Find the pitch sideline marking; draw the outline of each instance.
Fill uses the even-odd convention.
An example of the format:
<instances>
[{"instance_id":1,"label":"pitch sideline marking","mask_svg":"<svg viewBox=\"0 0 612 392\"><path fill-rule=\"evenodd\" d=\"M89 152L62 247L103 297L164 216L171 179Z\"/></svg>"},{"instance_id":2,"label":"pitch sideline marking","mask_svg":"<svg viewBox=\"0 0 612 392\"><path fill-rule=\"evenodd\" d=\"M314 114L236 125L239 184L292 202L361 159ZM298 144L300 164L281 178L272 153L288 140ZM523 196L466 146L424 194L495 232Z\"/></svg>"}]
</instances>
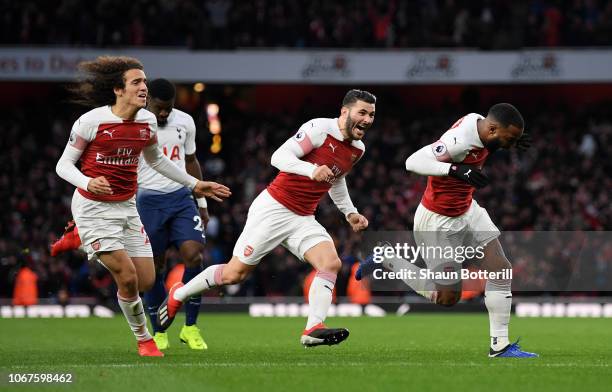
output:
<instances>
[{"instance_id":1,"label":"pitch sideline marking","mask_svg":"<svg viewBox=\"0 0 612 392\"><path fill-rule=\"evenodd\" d=\"M156 367L179 368L200 367L217 368L238 368L279 367L288 365L283 362L273 363L269 362L255 363L237 363L229 362L207 363L170 363L160 362L158 363L111 364L67 364L47 366L40 366L40 368L53 368L57 367L68 368L141 368ZM606 363L595 363L591 364L575 363L536 363L537 359L528 359L529 366L534 367L540 367L563 368L561 367L607 368L612 366ZM372 363L360 362L324 363L318 364L311 362L298 362L296 363L291 363L291 366L304 367L327 367L331 366L346 367L363 367ZM446 363L437 363L436 366L467 367L479 367L490 366L492 363L458 362L450 362ZM386 366L392 366L405 367L403 366L417 367L430 366L432 363L406 362L391 362L383 364ZM22 365L8 366L9 369L39 369L38 367ZM500 363L505 366L516 366L518 363L508 362L504 363L498 359L491 359L491 362L495 362Z\"/></svg>"}]
</instances>

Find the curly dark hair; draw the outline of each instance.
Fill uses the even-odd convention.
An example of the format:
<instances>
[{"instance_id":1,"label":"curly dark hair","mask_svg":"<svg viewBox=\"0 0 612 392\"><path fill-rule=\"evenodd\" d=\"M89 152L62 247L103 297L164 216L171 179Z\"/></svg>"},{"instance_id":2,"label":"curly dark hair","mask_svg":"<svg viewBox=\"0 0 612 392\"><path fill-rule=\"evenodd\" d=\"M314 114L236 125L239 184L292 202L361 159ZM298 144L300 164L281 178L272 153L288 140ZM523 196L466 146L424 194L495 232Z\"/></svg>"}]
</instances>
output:
<instances>
[{"instance_id":1,"label":"curly dark hair","mask_svg":"<svg viewBox=\"0 0 612 392\"><path fill-rule=\"evenodd\" d=\"M124 75L126 71L133 69L138 69L143 70L143 65L139 60L131 57L100 56L96 60L83 62L78 65L78 69L80 73L78 83L74 86L68 89L76 97L71 102L90 107L96 107L115 104L116 98L113 88L125 88L125 82Z\"/></svg>"}]
</instances>

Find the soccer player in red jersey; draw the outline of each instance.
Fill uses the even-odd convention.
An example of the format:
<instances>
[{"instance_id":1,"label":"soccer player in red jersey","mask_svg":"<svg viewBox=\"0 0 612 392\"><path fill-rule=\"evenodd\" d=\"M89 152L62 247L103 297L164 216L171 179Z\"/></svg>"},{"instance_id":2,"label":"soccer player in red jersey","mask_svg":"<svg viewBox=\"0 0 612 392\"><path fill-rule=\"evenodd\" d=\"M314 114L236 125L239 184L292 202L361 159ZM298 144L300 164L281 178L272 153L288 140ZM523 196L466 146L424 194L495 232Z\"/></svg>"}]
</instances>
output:
<instances>
[{"instance_id":1,"label":"soccer player in red jersey","mask_svg":"<svg viewBox=\"0 0 612 392\"><path fill-rule=\"evenodd\" d=\"M361 140L374 121L376 98L369 92L358 90L350 90L343 99L339 118L319 118L308 121L300 127L296 134L273 153L270 163L281 171L264 191L259 194L250 207L246 224L234 248L233 256L228 263L210 266L186 284L178 283L171 288L168 296L157 312L159 323L164 329L169 326L183 302L193 295L214 287L242 282L263 257L280 244L300 259L310 263L317 271L309 292L309 316L300 341L305 346L330 345L339 343L348 337L348 332L345 328L330 329L323 324L332 300L332 293L341 264L332 240L326 230L315 220L314 213L321 198L328 193L355 232L367 229L368 220L358 212L352 203L344 177L363 155L365 147Z\"/></svg>"},{"instance_id":2,"label":"soccer player in red jersey","mask_svg":"<svg viewBox=\"0 0 612 392\"><path fill-rule=\"evenodd\" d=\"M511 266L498 239L500 232L487 213L472 197L475 189L485 187L489 181L481 170L488 156L499 148L508 149L515 146L522 150L529 147L530 139L524 132L524 120L519 111L511 104L501 102L491 107L486 117L472 112L458 120L439 140L418 150L406 160L406 170L428 177L427 187L414 216L414 235L417 246L445 249L448 245L454 249L461 247L481 248L480 252L474 252L479 260L481 269L491 273L500 273L486 280L485 293L485 303L488 310L490 323L490 357L536 357L537 354L522 351L517 343L510 343L508 328L512 303L511 282ZM417 279L404 280L417 293L438 304L450 307L459 301L461 294L461 282L451 278ZM461 263L438 256L423 256L428 269L435 273L454 272L458 277ZM414 271L414 276L419 277L420 268L409 261L399 258L393 258L382 262L383 266L396 272L404 270Z\"/></svg>"},{"instance_id":3,"label":"soccer player in red jersey","mask_svg":"<svg viewBox=\"0 0 612 392\"><path fill-rule=\"evenodd\" d=\"M146 77L141 63L137 59L126 57L100 57L94 61L82 63L79 69L84 73L84 77L73 91L78 94L78 102L97 107L81 116L73 126L67 146L57 164L56 170L59 176L77 187L72 200L72 213L79 231L78 235L89 258L96 259L110 271L118 287L118 302L138 342L138 351L141 356L162 356L146 327L146 320L139 291L148 291L156 278L151 247L136 208L135 196L137 185L137 170L141 153L150 166L167 177L188 187L199 197L210 197L218 201L230 195L229 189L220 184L198 180L182 171L160 152L157 145L157 126L155 116L145 109L147 94ZM80 170L75 164L80 160Z\"/></svg>"}]
</instances>

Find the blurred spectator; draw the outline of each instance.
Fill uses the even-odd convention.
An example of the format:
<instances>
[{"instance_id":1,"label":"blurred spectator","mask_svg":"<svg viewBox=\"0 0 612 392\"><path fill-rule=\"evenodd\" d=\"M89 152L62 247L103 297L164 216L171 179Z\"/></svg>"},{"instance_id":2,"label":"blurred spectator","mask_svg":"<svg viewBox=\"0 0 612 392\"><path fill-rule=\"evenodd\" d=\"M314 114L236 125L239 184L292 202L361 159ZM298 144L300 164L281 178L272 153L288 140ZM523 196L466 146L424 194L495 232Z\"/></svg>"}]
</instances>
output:
<instances>
[{"instance_id":1,"label":"blurred spectator","mask_svg":"<svg viewBox=\"0 0 612 392\"><path fill-rule=\"evenodd\" d=\"M137 0L127 3L117 0L94 0L84 3L73 0L20 1L0 0L2 15L0 43L12 45L58 45L103 47L110 46L172 46L199 49L233 49L243 47L383 47L392 48L415 47L475 47L485 49L512 49L528 46L580 46L609 45L612 11L612 0L538 0L510 2L490 0L424 0L416 2L375 0L350 0L336 3L320 0L261 0L249 2L226 0L183 0L179 1Z\"/></svg>"},{"instance_id":2,"label":"blurred spectator","mask_svg":"<svg viewBox=\"0 0 612 392\"><path fill-rule=\"evenodd\" d=\"M16 275L13 296L12 304L15 305L28 306L38 304L38 289L37 285L38 277L36 273L31 268L24 264L19 270Z\"/></svg>"},{"instance_id":3,"label":"blurred spectator","mask_svg":"<svg viewBox=\"0 0 612 392\"><path fill-rule=\"evenodd\" d=\"M369 286L369 280L365 279L362 281L357 281L355 278L355 274L359 266L359 262L356 262L352 265L348 279L346 294L348 297L350 302L352 303L365 305L371 303L371 292Z\"/></svg>"}]
</instances>

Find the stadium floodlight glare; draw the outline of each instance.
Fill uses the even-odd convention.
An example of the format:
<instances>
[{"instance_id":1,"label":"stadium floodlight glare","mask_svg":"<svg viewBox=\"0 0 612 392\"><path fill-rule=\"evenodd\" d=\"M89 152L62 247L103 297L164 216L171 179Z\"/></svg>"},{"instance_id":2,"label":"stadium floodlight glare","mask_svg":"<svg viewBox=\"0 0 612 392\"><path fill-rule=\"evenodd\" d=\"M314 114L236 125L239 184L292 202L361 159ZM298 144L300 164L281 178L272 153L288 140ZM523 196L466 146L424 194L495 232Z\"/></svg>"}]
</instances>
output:
<instances>
[{"instance_id":1,"label":"stadium floodlight glare","mask_svg":"<svg viewBox=\"0 0 612 392\"><path fill-rule=\"evenodd\" d=\"M198 93L200 93L204 91L206 87L207 86L203 83L199 82L193 85L193 90Z\"/></svg>"},{"instance_id":2,"label":"stadium floodlight glare","mask_svg":"<svg viewBox=\"0 0 612 392\"><path fill-rule=\"evenodd\" d=\"M219 111L219 105L213 103L207 105L207 113L209 117L216 116L218 115Z\"/></svg>"}]
</instances>

